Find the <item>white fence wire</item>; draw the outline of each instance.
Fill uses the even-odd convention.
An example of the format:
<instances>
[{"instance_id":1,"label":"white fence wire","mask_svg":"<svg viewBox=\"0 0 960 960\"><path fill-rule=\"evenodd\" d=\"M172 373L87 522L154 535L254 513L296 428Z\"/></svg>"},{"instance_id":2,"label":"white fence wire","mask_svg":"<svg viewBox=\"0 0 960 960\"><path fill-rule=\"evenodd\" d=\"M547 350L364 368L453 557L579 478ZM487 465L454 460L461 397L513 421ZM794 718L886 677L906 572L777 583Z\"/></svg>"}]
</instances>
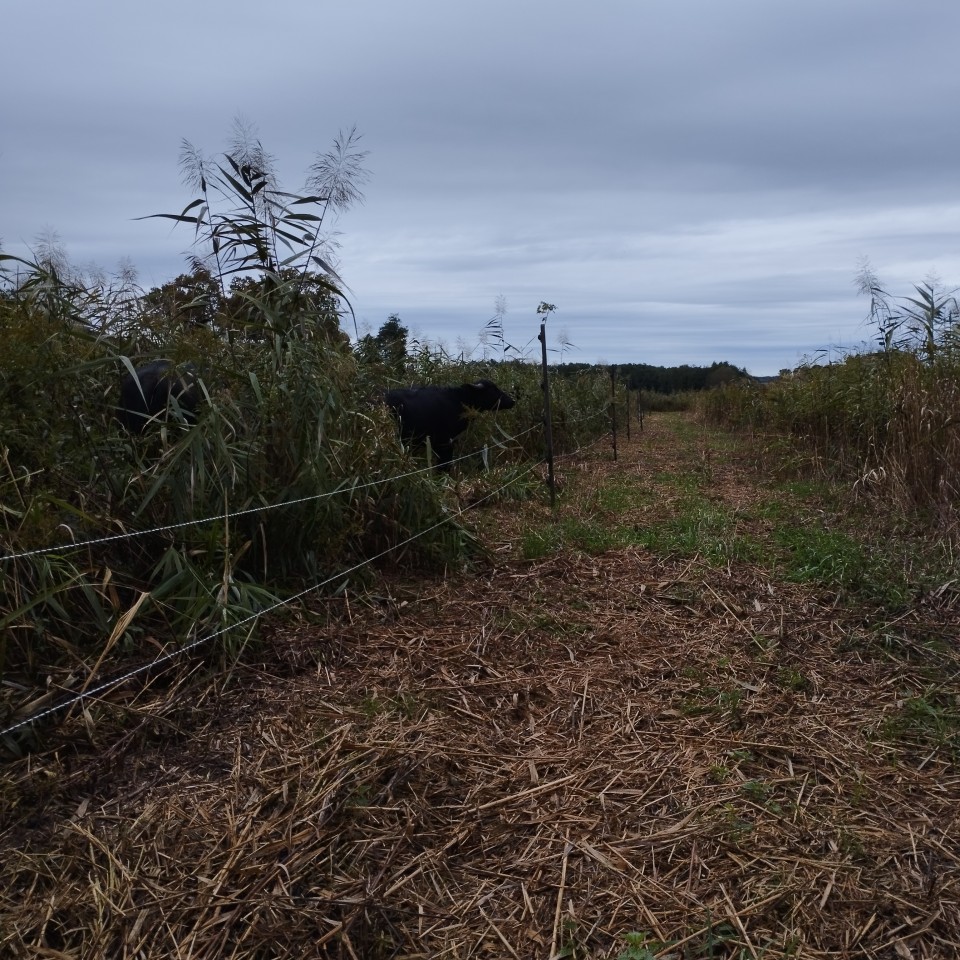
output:
<instances>
[{"instance_id":1,"label":"white fence wire","mask_svg":"<svg viewBox=\"0 0 960 960\"><path fill-rule=\"evenodd\" d=\"M505 490L546 462L542 458L492 492L413 535L278 602L225 627L207 634L116 677L111 678L91 688L82 691L0 730L0 739L82 702L97 699L99 695L111 690L140 675L158 669L222 635L251 623L268 614L291 604L414 542L421 537L454 520ZM61 553L110 542L155 534L215 521L221 521L291 506L385 484L431 471L431 466L408 472L306 497L165 525L5 555L0 560L15 560L48 553ZM514 442L542 426L538 423L519 433L498 441L498 446ZM562 456L567 459L595 446L603 437ZM452 459L451 464L466 460L482 453L482 449ZM605 415L605 410L570 422L583 423Z\"/></svg>"},{"instance_id":2,"label":"white fence wire","mask_svg":"<svg viewBox=\"0 0 960 960\"><path fill-rule=\"evenodd\" d=\"M158 656L151 661L121 675L110 679L90 689L85 690L24 719L0 731L1 738L81 702L93 699L135 677L153 670L175 660L189 652L230 631L235 630L283 607L288 606L330 584L346 577L367 565L410 544L428 533L460 517L469 510L492 498L534 470L545 461L536 462L493 491L404 540L382 551L332 575L278 602L221 629L205 635L181 647Z\"/></svg>"}]
</instances>

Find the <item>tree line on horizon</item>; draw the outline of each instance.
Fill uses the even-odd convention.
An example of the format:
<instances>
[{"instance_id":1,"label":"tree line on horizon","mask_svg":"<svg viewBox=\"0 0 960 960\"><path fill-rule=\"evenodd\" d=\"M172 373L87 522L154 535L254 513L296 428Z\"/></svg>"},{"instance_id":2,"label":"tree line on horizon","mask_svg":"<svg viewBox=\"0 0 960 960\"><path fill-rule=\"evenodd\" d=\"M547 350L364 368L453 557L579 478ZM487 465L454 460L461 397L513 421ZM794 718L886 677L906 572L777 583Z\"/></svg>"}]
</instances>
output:
<instances>
[{"instance_id":1,"label":"tree line on horizon","mask_svg":"<svg viewBox=\"0 0 960 960\"><path fill-rule=\"evenodd\" d=\"M631 390L668 394L705 390L744 379L751 379L746 370L724 361L712 363L709 367L684 364L677 366L660 366L642 363L613 365L617 380ZM415 351L421 344L409 342L409 329L404 325L398 314L394 313L381 325L376 334L368 333L358 339L357 352L363 360L381 364L395 375L402 375L411 356L411 345ZM574 377L610 369L611 365L604 363L566 362L547 365L552 374L562 377ZM486 362L494 366L500 363L514 363L522 361L520 357L506 358L502 360L491 359Z\"/></svg>"},{"instance_id":2,"label":"tree line on horizon","mask_svg":"<svg viewBox=\"0 0 960 960\"><path fill-rule=\"evenodd\" d=\"M613 364L618 380L632 390L667 394L702 391L751 377L746 370L724 361L715 362L708 367L684 364L677 366L659 366L648 364ZM560 376L573 376L609 365L580 363L564 363L551 368Z\"/></svg>"}]
</instances>

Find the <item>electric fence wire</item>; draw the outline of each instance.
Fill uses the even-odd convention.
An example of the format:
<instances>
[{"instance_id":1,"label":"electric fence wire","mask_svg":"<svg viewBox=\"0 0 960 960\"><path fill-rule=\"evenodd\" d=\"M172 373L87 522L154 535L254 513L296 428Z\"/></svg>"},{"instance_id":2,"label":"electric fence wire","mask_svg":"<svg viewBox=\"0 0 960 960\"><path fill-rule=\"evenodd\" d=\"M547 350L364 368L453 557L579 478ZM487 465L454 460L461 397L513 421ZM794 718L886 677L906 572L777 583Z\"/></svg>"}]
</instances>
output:
<instances>
[{"instance_id":1,"label":"electric fence wire","mask_svg":"<svg viewBox=\"0 0 960 960\"><path fill-rule=\"evenodd\" d=\"M241 510L154 527L143 530L131 531L54 546L38 548L0 556L0 561L12 561L50 553L68 553L90 546L161 533L216 521L226 521L247 515L263 513L282 508L298 505L393 482L432 471L433 467L427 466L409 472L317 494L271 504L266 504ZM536 424L528 429L504 439L503 444L517 440L541 426ZM481 449L453 459L450 464L458 463L482 453Z\"/></svg>"},{"instance_id":2,"label":"electric fence wire","mask_svg":"<svg viewBox=\"0 0 960 960\"><path fill-rule=\"evenodd\" d=\"M0 740L24 727L32 725L45 718L86 700L95 699L100 694L112 689L137 676L155 669L175 660L187 653L232 630L239 628L281 608L288 606L314 592L415 541L428 533L460 517L465 513L498 494L539 467L544 461L540 459L506 483L470 504L402 541L335 574L289 597L218 630L196 639L185 645L161 655L149 662L27 717L0 731Z\"/></svg>"},{"instance_id":3,"label":"electric fence wire","mask_svg":"<svg viewBox=\"0 0 960 960\"><path fill-rule=\"evenodd\" d=\"M583 417L567 420L560 423L559 426L589 422L601 418L609 418L609 410L601 410ZM554 423L554 427L559 424Z\"/></svg>"},{"instance_id":4,"label":"electric fence wire","mask_svg":"<svg viewBox=\"0 0 960 960\"><path fill-rule=\"evenodd\" d=\"M570 459L594 448L603 442L609 439L605 434L587 443L582 444L572 451L563 454L555 455L554 460L557 462Z\"/></svg>"}]
</instances>

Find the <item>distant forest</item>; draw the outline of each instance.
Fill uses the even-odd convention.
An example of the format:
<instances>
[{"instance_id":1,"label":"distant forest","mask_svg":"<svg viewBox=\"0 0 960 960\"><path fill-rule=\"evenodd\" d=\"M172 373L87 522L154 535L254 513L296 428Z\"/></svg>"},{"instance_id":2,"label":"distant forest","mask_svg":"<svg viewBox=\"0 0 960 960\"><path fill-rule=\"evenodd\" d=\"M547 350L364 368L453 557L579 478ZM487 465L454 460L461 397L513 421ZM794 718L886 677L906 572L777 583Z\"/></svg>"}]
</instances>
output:
<instances>
[{"instance_id":1,"label":"distant forest","mask_svg":"<svg viewBox=\"0 0 960 960\"><path fill-rule=\"evenodd\" d=\"M619 364L615 367L617 379L627 385L630 389L651 391L666 394L688 391L699 391L737 380L749 378L747 371L725 362L716 362L708 367L684 365L673 367L664 367L645 364ZM596 364L578 363L557 364L551 368L560 376L572 376L597 368Z\"/></svg>"},{"instance_id":2,"label":"distant forest","mask_svg":"<svg viewBox=\"0 0 960 960\"><path fill-rule=\"evenodd\" d=\"M631 389L667 394L706 390L719 385L743 379L751 379L747 371L726 362L715 362L709 367L684 365L673 367L664 367L645 364L615 364L615 374L619 382L626 384ZM381 326L376 334L367 334L360 338L356 348L359 356L367 362L378 362L396 374L402 371L410 355L408 341L409 331L397 314L392 314ZM556 376L569 377L611 369L610 365L581 363L550 364L550 369ZM503 344L502 330L492 321L487 328L493 331L493 340ZM493 367L501 363L516 363L517 359L501 360L492 359L487 361Z\"/></svg>"}]
</instances>

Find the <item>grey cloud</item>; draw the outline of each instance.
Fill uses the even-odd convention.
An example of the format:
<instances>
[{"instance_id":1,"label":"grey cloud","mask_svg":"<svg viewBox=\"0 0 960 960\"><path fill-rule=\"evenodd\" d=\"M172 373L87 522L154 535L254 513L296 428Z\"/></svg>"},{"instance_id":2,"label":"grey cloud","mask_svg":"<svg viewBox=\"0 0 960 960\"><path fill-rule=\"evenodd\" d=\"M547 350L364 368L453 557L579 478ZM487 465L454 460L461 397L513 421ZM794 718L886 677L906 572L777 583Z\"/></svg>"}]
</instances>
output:
<instances>
[{"instance_id":1,"label":"grey cloud","mask_svg":"<svg viewBox=\"0 0 960 960\"><path fill-rule=\"evenodd\" d=\"M891 288L905 288L934 268L949 282L957 244L957 130L951 116L960 91L954 48L960 9L936 0L812 0L798 5L763 0L603 0L586 9L582 3L496 0L472 8L439 0L363 0L338 6L283 0L267 8L250 0L169 0L160 6L37 0L5 12L5 34L16 38L0 63L0 80L8 93L0 153L1 238L15 254L47 225L60 232L74 260L111 266L130 256L148 287L183 271L191 233L136 216L181 210L189 198L176 169L181 137L212 153L222 149L237 113L255 122L289 189L298 188L315 151L326 149L337 130L358 123L370 153L368 203L343 217L342 269L361 315L374 327L395 310L430 338L475 337L502 292L523 335L540 298L559 303L556 328L566 328L582 359L708 362L723 358L767 374L832 344L855 342L866 335L852 279L859 258L868 255Z\"/></svg>"}]
</instances>

